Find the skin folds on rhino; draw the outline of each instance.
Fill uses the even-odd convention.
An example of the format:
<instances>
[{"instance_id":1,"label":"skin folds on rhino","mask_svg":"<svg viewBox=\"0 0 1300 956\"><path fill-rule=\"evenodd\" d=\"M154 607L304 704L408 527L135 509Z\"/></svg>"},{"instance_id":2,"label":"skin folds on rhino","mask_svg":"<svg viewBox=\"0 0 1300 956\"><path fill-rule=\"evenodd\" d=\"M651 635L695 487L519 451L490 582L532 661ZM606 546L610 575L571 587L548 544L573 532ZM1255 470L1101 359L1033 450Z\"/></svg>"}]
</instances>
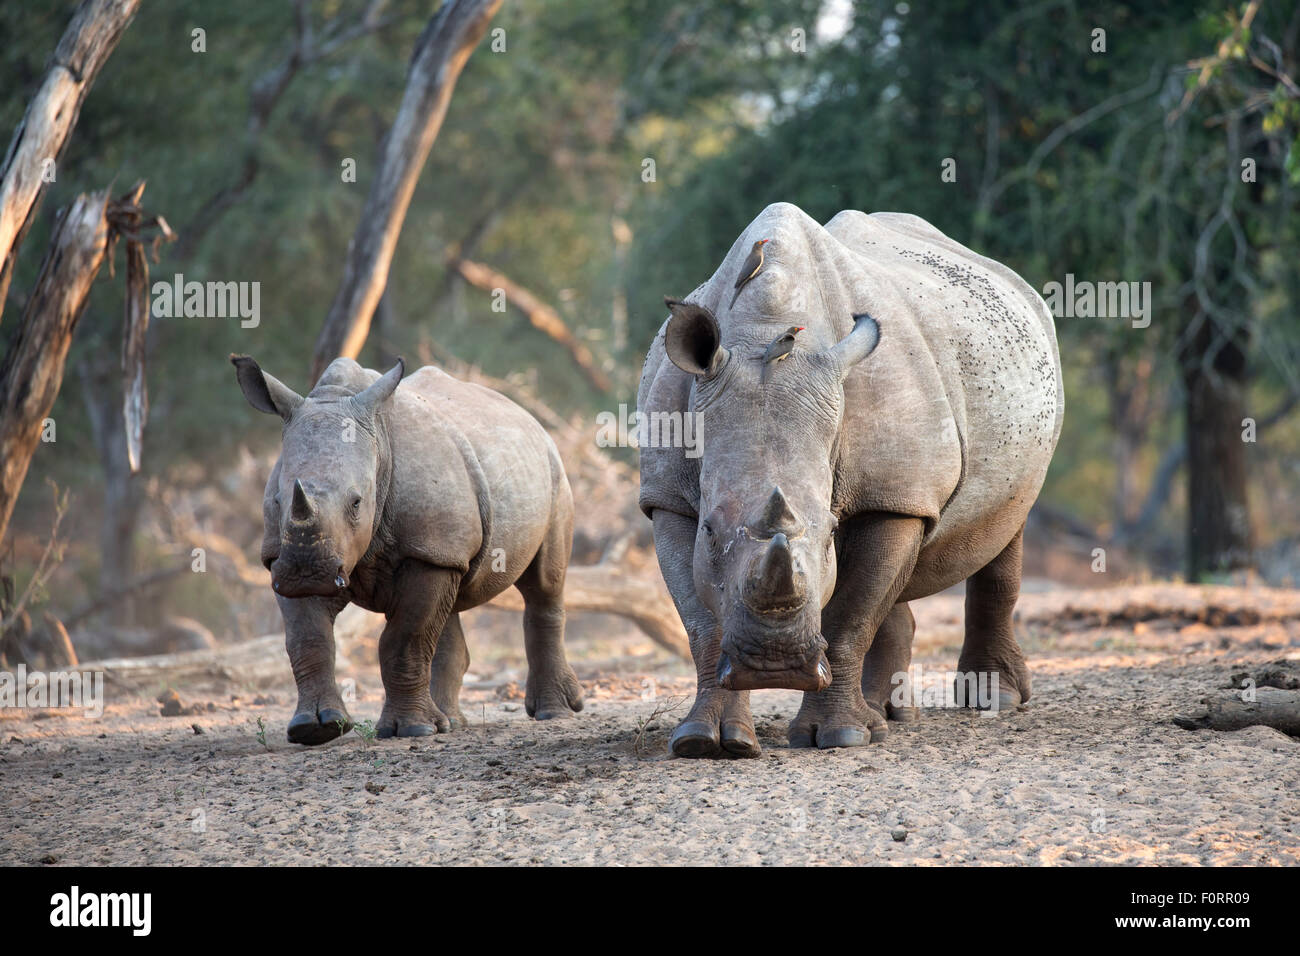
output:
<instances>
[{"instance_id":1,"label":"skin folds on rhino","mask_svg":"<svg viewBox=\"0 0 1300 956\"><path fill-rule=\"evenodd\" d=\"M335 359L305 399L265 372L248 356L231 356L242 391L253 407L283 419L283 446L264 493L262 562L269 568L286 629L286 643L300 698L287 733L291 743L320 744L344 733L352 726L335 679L333 621L349 602L387 616L378 651L386 698L378 723L379 736L423 736L467 723L457 701L469 660L458 612L480 605L512 585L522 593L528 670L526 712L540 720L582 709L581 687L565 659L563 589L572 538L573 500L554 442L530 415L499 394L425 366L403 380L401 363L382 376L347 359Z\"/></svg>"},{"instance_id":2,"label":"skin folds on rhino","mask_svg":"<svg viewBox=\"0 0 1300 956\"><path fill-rule=\"evenodd\" d=\"M844 211L823 227L791 204L765 208L740 237L711 279L682 302L668 300L671 314L647 354L637 401L641 415L694 413L704 452L696 458L675 447L642 447L640 507L653 521L660 566L691 640L699 680L695 706L673 736L677 755L758 754L747 697L750 689L781 686L806 692L788 735L793 746L847 747L883 737L888 717L915 716L888 703L895 676L908 670L914 624L907 602L967 580L966 631L959 671L998 674L1001 707L1029 698L1029 675L1011 630L1011 614L1019 592L1021 529L1042 484L1061 429L1064 402L1053 318L1038 294L1010 270L963 247L914 215ZM763 266L730 305L736 278L747 252L759 238L768 238ZM764 365L764 350L790 326L804 326L785 360Z\"/></svg>"}]
</instances>

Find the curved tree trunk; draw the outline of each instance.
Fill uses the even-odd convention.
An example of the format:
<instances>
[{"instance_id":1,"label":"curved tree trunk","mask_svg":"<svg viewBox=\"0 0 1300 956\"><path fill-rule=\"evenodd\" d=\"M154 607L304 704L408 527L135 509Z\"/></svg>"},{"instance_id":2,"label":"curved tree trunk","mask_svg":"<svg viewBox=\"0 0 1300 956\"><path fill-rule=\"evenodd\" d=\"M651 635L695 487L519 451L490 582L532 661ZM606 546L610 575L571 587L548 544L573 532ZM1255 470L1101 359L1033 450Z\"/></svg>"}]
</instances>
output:
<instances>
[{"instance_id":1,"label":"curved tree trunk","mask_svg":"<svg viewBox=\"0 0 1300 956\"><path fill-rule=\"evenodd\" d=\"M368 335L371 319L386 286L393 255L418 178L442 125L456 82L468 59L503 0L446 0L418 40L398 114L384 144L378 168L358 226L348 248L342 281L314 348L311 381L315 382L334 357L356 358Z\"/></svg>"}]
</instances>

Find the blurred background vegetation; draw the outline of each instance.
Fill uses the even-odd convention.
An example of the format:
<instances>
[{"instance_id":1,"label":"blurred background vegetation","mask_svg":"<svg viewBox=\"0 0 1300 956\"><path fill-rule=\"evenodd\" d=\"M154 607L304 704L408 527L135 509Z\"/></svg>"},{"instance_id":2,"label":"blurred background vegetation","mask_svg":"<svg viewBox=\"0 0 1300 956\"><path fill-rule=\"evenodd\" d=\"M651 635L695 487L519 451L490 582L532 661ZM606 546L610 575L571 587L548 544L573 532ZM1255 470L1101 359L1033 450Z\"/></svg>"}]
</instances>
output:
<instances>
[{"instance_id":1,"label":"blurred background vegetation","mask_svg":"<svg viewBox=\"0 0 1300 956\"><path fill-rule=\"evenodd\" d=\"M870 2L866 0L508 0L491 27L505 29L503 53L481 44L463 73L408 216L362 364L385 367L393 356L455 358L524 389L595 436L595 413L633 405L643 354L663 318L662 295L686 295L709 276L743 227L768 203L788 200L823 222L842 209L908 211L1020 273L1035 289L1063 279L1152 282L1152 324L1142 330L1121 319L1058 319L1068 405L1064 430L1038 511L1038 541L1078 540L1086 572L1093 546L1109 549L1112 581L1146 575L1209 578L1250 568L1274 584L1296 578L1300 472L1300 251L1297 54L1300 8L1294 2ZM72 491L69 553L53 586L65 611L175 561L190 559L145 519L159 500L233 481L243 450L273 454L279 432L240 397L226 355L243 351L303 393L316 334L334 295L380 147L401 98L410 52L438 3L390 0L373 29L347 34L371 5L363 0L321 0L304 6L317 38L342 37L326 54L297 66L282 93L267 102L267 82L294 49L298 21L288 1L147 2L96 82L19 261L0 338L12 334L58 209L80 192L148 180L144 203L182 235L152 268L151 278L261 282L261 324L245 330L236 319L155 319L149 338L150 405L142 474L114 485L114 436L96 433L95 410L120 408L121 276L102 275L79 329L55 411L59 440L38 449L10 530L19 578L49 534L52 500L44 478ZM0 129L18 124L75 5L65 1L0 5ZM453 251L493 267L553 306L613 381L597 392L563 348L447 269ZM219 579L177 579L149 600L112 613L145 622L176 611L228 628ZM1259 439L1227 462L1197 435L1255 419ZM1222 500L1202 516L1187 495L1195 471ZM239 492L256 542L261 491ZM1195 554L1198 533L1247 545ZM205 30L206 53L192 51L193 29ZM340 176L344 160L356 160L356 183ZM947 158L955 160L955 182L940 176ZM1242 159L1255 160L1253 180L1243 181Z\"/></svg>"}]
</instances>

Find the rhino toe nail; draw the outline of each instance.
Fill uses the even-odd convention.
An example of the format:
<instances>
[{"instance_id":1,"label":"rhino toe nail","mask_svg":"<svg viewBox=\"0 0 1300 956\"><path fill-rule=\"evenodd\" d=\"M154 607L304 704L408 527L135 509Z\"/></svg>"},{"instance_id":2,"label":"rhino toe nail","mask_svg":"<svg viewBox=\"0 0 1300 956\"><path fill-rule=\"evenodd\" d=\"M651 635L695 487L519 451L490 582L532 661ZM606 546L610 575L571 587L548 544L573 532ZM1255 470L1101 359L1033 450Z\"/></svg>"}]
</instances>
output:
<instances>
[{"instance_id":1,"label":"rhino toe nail","mask_svg":"<svg viewBox=\"0 0 1300 956\"><path fill-rule=\"evenodd\" d=\"M397 732L397 736L402 737L418 737L435 735L437 731L434 726L427 724L409 724L402 728Z\"/></svg>"},{"instance_id":2,"label":"rhino toe nail","mask_svg":"<svg viewBox=\"0 0 1300 956\"><path fill-rule=\"evenodd\" d=\"M854 727L841 727L818 732L816 742L818 748L823 749L858 746L868 743L868 734L861 729Z\"/></svg>"},{"instance_id":3,"label":"rhino toe nail","mask_svg":"<svg viewBox=\"0 0 1300 956\"><path fill-rule=\"evenodd\" d=\"M674 732L670 742L671 750L675 755L683 757L703 757L716 755L720 749L720 743L717 726L703 721L687 721L678 726Z\"/></svg>"},{"instance_id":4,"label":"rhino toe nail","mask_svg":"<svg viewBox=\"0 0 1300 956\"><path fill-rule=\"evenodd\" d=\"M761 748L752 729L740 721L725 721L722 726L721 741L722 748L732 755L739 757L758 757L761 753Z\"/></svg>"}]
</instances>

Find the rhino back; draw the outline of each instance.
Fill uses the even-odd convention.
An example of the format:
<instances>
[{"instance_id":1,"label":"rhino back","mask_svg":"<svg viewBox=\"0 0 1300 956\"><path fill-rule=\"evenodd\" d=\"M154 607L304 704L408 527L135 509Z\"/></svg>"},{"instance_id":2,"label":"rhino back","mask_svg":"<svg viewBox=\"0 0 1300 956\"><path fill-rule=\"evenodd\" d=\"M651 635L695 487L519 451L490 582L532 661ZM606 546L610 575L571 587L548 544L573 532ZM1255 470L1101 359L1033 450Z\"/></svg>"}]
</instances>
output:
<instances>
[{"instance_id":1,"label":"rhino back","mask_svg":"<svg viewBox=\"0 0 1300 956\"><path fill-rule=\"evenodd\" d=\"M552 520L571 509L571 494L556 448L544 429L526 411L493 390L461 381L433 367L424 367L407 377L398 388L387 420L393 453L392 492L384 510L391 511L403 551L467 573L460 590L466 607L486 600L515 582L534 557Z\"/></svg>"},{"instance_id":2,"label":"rhino back","mask_svg":"<svg viewBox=\"0 0 1300 956\"><path fill-rule=\"evenodd\" d=\"M919 597L956 583L994 558L1019 530L1041 487L1063 423L1064 399L1057 340L1051 314L1039 295L1009 268L962 246L919 218L905 214L845 212L828 224L827 231L848 247L864 250L868 273L856 292L870 314L882 316L882 348L850 376L845 392L877 393L906 375L914 356L884 349L890 326L905 326L910 352L919 338L927 354L920 356L938 374L949 416L933 415L919 427L922 436L941 454L950 454L952 434L957 436L961 472L929 531L906 598ZM881 482L888 467L871 454L888 431L919 429L917 421L896 399L882 408L868 400L869 412L846 416L846 433L866 439L848 444L866 485ZM941 407L932 394L928 407Z\"/></svg>"}]
</instances>

